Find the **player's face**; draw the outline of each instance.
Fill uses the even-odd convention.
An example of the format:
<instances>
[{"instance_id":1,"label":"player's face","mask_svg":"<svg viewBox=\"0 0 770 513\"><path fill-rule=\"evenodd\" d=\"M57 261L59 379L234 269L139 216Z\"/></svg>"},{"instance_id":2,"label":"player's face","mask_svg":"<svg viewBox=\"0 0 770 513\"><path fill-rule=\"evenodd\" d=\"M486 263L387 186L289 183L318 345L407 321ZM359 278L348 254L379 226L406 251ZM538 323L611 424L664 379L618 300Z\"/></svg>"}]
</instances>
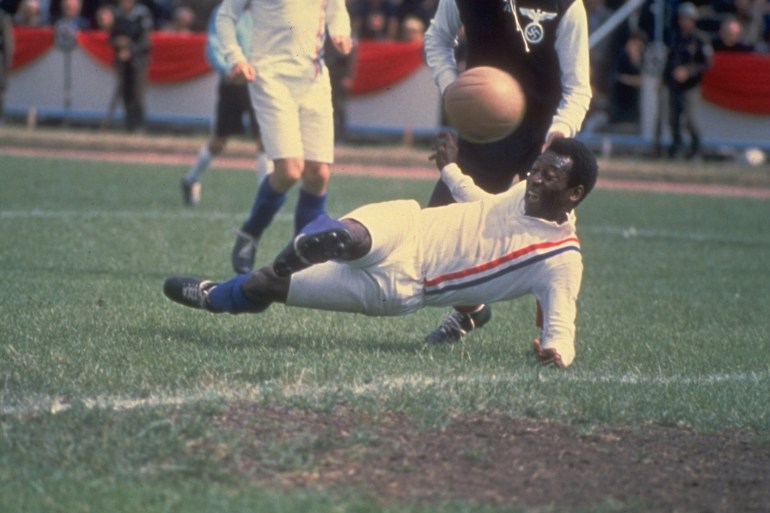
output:
<instances>
[{"instance_id":1,"label":"player's face","mask_svg":"<svg viewBox=\"0 0 770 513\"><path fill-rule=\"evenodd\" d=\"M527 183L525 197L525 215L537 217L552 221L563 222L566 218L566 214L574 205L572 191L568 186L569 172L573 163L570 158L561 156L549 150L537 158L527 176Z\"/></svg>"}]
</instances>

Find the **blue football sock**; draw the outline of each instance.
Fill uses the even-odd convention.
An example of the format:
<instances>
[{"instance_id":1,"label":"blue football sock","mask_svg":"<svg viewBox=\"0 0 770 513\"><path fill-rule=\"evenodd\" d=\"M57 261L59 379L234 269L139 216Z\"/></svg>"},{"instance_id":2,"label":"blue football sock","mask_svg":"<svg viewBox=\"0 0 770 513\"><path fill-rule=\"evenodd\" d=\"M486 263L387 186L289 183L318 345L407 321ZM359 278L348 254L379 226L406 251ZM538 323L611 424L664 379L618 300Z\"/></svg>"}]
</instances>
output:
<instances>
[{"instance_id":1,"label":"blue football sock","mask_svg":"<svg viewBox=\"0 0 770 513\"><path fill-rule=\"evenodd\" d=\"M325 207L327 194L317 195L308 192L301 188L300 190L295 212L295 234L299 234L304 227L320 215L325 213Z\"/></svg>"},{"instance_id":2,"label":"blue football sock","mask_svg":"<svg viewBox=\"0 0 770 513\"><path fill-rule=\"evenodd\" d=\"M252 273L235 276L229 280L219 284L211 290L208 295L208 301L212 308L219 312L226 312L234 314L253 312L260 312L265 309L265 305L258 305L247 298L242 289L242 285L252 274Z\"/></svg>"},{"instance_id":3,"label":"blue football sock","mask_svg":"<svg viewBox=\"0 0 770 513\"><path fill-rule=\"evenodd\" d=\"M285 193L280 193L274 190L270 184L269 178L261 182L249 217L242 226L242 230L256 238L260 236L265 229L269 226L277 212L286 201L287 197Z\"/></svg>"}]
</instances>

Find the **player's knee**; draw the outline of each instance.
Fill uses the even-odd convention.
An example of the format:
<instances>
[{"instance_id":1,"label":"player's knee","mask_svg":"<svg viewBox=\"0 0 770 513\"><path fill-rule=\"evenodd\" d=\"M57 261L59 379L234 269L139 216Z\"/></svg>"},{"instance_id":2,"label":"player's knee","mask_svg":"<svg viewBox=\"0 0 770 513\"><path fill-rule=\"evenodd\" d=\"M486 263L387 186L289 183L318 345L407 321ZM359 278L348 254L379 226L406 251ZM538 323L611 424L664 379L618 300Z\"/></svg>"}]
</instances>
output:
<instances>
[{"instance_id":1,"label":"player's knee","mask_svg":"<svg viewBox=\"0 0 770 513\"><path fill-rule=\"evenodd\" d=\"M307 162L302 175L303 182L308 190L321 190L325 188L329 181L330 177L330 168L328 164L316 162Z\"/></svg>"},{"instance_id":2,"label":"player's knee","mask_svg":"<svg viewBox=\"0 0 770 513\"><path fill-rule=\"evenodd\" d=\"M372 239L369 230L361 223L354 219L347 218L339 220L343 223L350 234L353 242L346 256L346 260L353 260L361 258L369 253L372 247Z\"/></svg>"},{"instance_id":3,"label":"player's knee","mask_svg":"<svg viewBox=\"0 0 770 513\"><path fill-rule=\"evenodd\" d=\"M274 173L278 179L285 183L293 184L299 181L303 176L305 168L303 161L300 159L279 159L274 161Z\"/></svg>"}]
</instances>

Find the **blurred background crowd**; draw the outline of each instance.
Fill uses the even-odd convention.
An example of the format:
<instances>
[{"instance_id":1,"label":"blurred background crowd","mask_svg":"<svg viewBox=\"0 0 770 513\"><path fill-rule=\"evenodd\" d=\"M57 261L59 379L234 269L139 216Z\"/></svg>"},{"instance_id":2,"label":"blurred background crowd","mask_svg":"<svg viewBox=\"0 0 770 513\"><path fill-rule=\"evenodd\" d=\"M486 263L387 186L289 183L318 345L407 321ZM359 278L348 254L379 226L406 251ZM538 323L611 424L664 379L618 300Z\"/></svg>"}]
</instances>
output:
<instances>
[{"instance_id":1,"label":"blurred background crowd","mask_svg":"<svg viewBox=\"0 0 770 513\"><path fill-rule=\"evenodd\" d=\"M740 42L739 50L767 52L770 46L770 3L766 0L693 0L699 12L698 28L707 33L714 41L723 40L726 48L719 43L720 49L734 50L734 40ZM360 40L410 40L418 37L428 27L439 0L347 0L353 31ZM13 25L34 26L54 25L61 20L67 20L82 30L105 28L109 22L109 14L103 14L117 7L118 0L0 0L0 8L12 17ZM202 32L206 30L208 18L219 0L136 0L148 8L152 17L154 30L181 32ZM612 59L621 53L624 41L638 28L651 36L652 26L651 7L656 1L648 0L616 34L593 52L597 66L605 67L604 76L611 69ZM589 17L589 28L596 29L624 4L625 0L583 0ZM670 13L668 30L674 27L673 13L680 2L676 0L663 0Z\"/></svg>"},{"instance_id":2,"label":"blurred background crowd","mask_svg":"<svg viewBox=\"0 0 770 513\"><path fill-rule=\"evenodd\" d=\"M425 30L438 4L438 0L349 0L348 5L355 34L362 39L408 39ZM118 0L1 0L0 7L11 16L14 26L35 26L54 25L61 19L72 20L78 28L84 30L104 28L106 19L102 17L102 10L116 9ZM202 32L206 30L207 22L218 0L136 0L140 4L144 4L150 11L153 21L153 29L178 32Z\"/></svg>"},{"instance_id":3,"label":"blurred background crowd","mask_svg":"<svg viewBox=\"0 0 770 513\"><path fill-rule=\"evenodd\" d=\"M610 32L591 46L593 102L586 122L590 127L606 124L635 126L639 120L639 97L644 66L648 64L650 44L661 39L669 50L679 29L678 18L683 13L680 0L648 0L643 2ZM71 30L101 30L114 32L122 9L133 9L135 3L146 13L145 30L183 33L205 32L208 20L219 0L0 0L6 23L15 26L66 26ZM696 28L707 45L706 55L716 52L735 52L770 53L770 0L694 0L686 3L693 8L692 17ZM354 36L357 40L398 41L419 42L438 6L438 0L347 0ZM584 2L590 32L596 31L628 2L621 0L578 0ZM662 32L655 22L655 9L662 5L664 9ZM0 43L0 50L7 54L10 43ZM457 59L462 62L462 43L460 39ZM334 62L330 55L329 62L331 68Z\"/></svg>"}]
</instances>

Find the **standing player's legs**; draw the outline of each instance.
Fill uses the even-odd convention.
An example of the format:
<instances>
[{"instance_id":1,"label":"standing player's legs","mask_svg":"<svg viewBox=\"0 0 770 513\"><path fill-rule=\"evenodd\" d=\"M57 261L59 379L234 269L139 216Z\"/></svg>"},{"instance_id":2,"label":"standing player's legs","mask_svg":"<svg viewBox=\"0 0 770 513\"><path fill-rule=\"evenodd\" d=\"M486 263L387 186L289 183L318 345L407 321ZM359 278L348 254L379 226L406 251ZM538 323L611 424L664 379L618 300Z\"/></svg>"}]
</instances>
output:
<instances>
[{"instance_id":1,"label":"standing player's legs","mask_svg":"<svg viewBox=\"0 0 770 513\"><path fill-rule=\"evenodd\" d=\"M181 184L183 201L186 206L195 207L200 204L202 187L200 182L202 173L207 169L214 157L223 151L226 145L227 137L222 136L212 135L208 141L200 148L194 164L182 179Z\"/></svg>"},{"instance_id":2,"label":"standing player's legs","mask_svg":"<svg viewBox=\"0 0 770 513\"><path fill-rule=\"evenodd\" d=\"M221 74L217 90L217 105L209 139L200 149L194 163L182 180L182 191L184 203L188 206L196 206L200 203L201 187L200 182L202 175L215 157L223 152L230 137L245 134L244 115L248 114L250 118L254 117L247 85L230 83ZM255 119L252 123L252 130L256 125ZM259 143L258 152L261 151L261 141Z\"/></svg>"},{"instance_id":3,"label":"standing player's legs","mask_svg":"<svg viewBox=\"0 0 770 513\"><path fill-rule=\"evenodd\" d=\"M287 199L287 192L300 178L304 164L301 158L280 158L274 160L274 169L258 186L257 192L248 217L236 232L236 240L231 255L231 263L235 272L241 274L250 272L254 264L256 252L256 246L263 232L272 222L275 216Z\"/></svg>"},{"instance_id":4,"label":"standing player's legs","mask_svg":"<svg viewBox=\"0 0 770 513\"><path fill-rule=\"evenodd\" d=\"M328 196L327 191L330 174L330 165L324 162L310 161L306 161L302 177L302 187L300 187L294 219L294 225L295 233L299 233L306 225L321 215L325 213L326 202Z\"/></svg>"},{"instance_id":5,"label":"standing player's legs","mask_svg":"<svg viewBox=\"0 0 770 513\"><path fill-rule=\"evenodd\" d=\"M328 185L331 172L330 166L334 158L334 122L331 86L327 68L323 67L320 73L300 98L300 127L305 164L301 179L302 183L295 212L295 233L299 233L303 227L325 212Z\"/></svg>"},{"instance_id":6,"label":"standing player's legs","mask_svg":"<svg viewBox=\"0 0 770 513\"><path fill-rule=\"evenodd\" d=\"M287 198L287 192L300 180L305 181L306 166L305 157L313 155L312 146L307 156L304 143L313 139L302 136L314 127L303 126L307 121L304 116L308 94L313 88L306 80L281 78L261 74L252 84L251 95L261 130L262 140L268 156L274 163L274 170L259 186L250 214L237 233L231 257L233 268L237 273L247 273L252 269L259 239ZM307 168L308 186L303 188L298 201L295 231L323 211L328 174L327 164L316 165L314 160ZM316 133L316 138L324 135Z\"/></svg>"}]
</instances>

